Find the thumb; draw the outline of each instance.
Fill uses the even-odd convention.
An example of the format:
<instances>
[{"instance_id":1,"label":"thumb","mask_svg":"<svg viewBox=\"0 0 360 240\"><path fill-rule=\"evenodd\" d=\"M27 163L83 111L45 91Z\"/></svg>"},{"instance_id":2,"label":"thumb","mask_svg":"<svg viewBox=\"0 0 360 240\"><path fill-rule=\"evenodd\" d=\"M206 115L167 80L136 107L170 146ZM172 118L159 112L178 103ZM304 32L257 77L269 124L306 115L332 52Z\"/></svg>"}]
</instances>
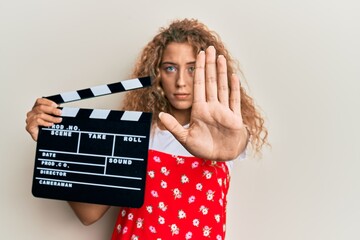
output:
<instances>
[{"instance_id":1,"label":"thumb","mask_svg":"<svg viewBox=\"0 0 360 240\"><path fill-rule=\"evenodd\" d=\"M186 129L182 126L180 124L173 116L167 113L161 112L159 114L159 118L161 122L164 126L180 143L184 145L186 141L187 135L187 129Z\"/></svg>"}]
</instances>

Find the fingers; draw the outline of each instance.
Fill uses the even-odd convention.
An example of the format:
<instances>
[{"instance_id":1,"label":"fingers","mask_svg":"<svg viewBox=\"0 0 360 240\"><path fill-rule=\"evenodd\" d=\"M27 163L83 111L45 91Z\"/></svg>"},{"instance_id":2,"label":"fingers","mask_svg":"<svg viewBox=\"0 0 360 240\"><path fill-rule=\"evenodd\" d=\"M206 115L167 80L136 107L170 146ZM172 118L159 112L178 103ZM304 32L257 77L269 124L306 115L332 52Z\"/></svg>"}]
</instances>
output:
<instances>
[{"instance_id":1,"label":"fingers","mask_svg":"<svg viewBox=\"0 0 360 240\"><path fill-rule=\"evenodd\" d=\"M230 109L237 115L241 115L241 100L240 87L240 83L239 79L236 74L232 74L230 78L230 95L229 99Z\"/></svg>"},{"instance_id":2,"label":"fingers","mask_svg":"<svg viewBox=\"0 0 360 240\"><path fill-rule=\"evenodd\" d=\"M217 71L216 56L216 52L215 47L211 46L206 49L206 54L204 51L200 51L198 55L197 55L195 67L196 69L194 77L194 102L216 101L218 100L217 89Z\"/></svg>"},{"instance_id":3,"label":"fingers","mask_svg":"<svg viewBox=\"0 0 360 240\"><path fill-rule=\"evenodd\" d=\"M34 107L38 105L46 105L54 107L55 107L59 106L54 102L48 99L44 98L38 98L35 103L34 106Z\"/></svg>"},{"instance_id":4,"label":"fingers","mask_svg":"<svg viewBox=\"0 0 360 240\"><path fill-rule=\"evenodd\" d=\"M38 118L42 119L47 122L51 122L55 123L59 122L59 117L55 117L57 116L61 116L61 110L57 108L57 104L52 101L49 100L44 98L40 98L38 99L37 99L32 109L32 110L27 113L26 123L29 124L33 121L37 121Z\"/></svg>"},{"instance_id":5,"label":"fingers","mask_svg":"<svg viewBox=\"0 0 360 240\"><path fill-rule=\"evenodd\" d=\"M227 66L225 57L223 55L219 55L217 60L217 64L218 74L217 72L218 78L218 99L222 105L229 106L229 90L227 72Z\"/></svg>"},{"instance_id":6,"label":"fingers","mask_svg":"<svg viewBox=\"0 0 360 240\"><path fill-rule=\"evenodd\" d=\"M194 83L194 103L199 102L204 102L206 101L205 92L205 53L204 51L200 51L196 58L195 68Z\"/></svg>"},{"instance_id":7,"label":"fingers","mask_svg":"<svg viewBox=\"0 0 360 240\"><path fill-rule=\"evenodd\" d=\"M26 129L34 140L36 141L38 136L39 129L39 125L40 126L48 127L51 126L55 123L59 123L62 121L61 114L61 110L56 108L57 104L47 99L43 98L38 98L40 99L37 99L32 109L32 110L27 113L26 124Z\"/></svg>"},{"instance_id":8,"label":"fingers","mask_svg":"<svg viewBox=\"0 0 360 240\"><path fill-rule=\"evenodd\" d=\"M161 122L168 131L172 133L177 140L182 144L186 144L187 132L187 130L183 128L177 120L171 115L167 113L162 112L159 114L159 118Z\"/></svg>"},{"instance_id":9,"label":"fingers","mask_svg":"<svg viewBox=\"0 0 360 240\"><path fill-rule=\"evenodd\" d=\"M206 49L206 52L202 51L198 54L196 61L196 69L194 79L194 102L209 101L207 102L215 101L219 101L224 105L228 106L229 99L228 84L227 71L227 67L226 60L223 55L219 55L216 59L216 52L215 47L211 46Z\"/></svg>"},{"instance_id":10,"label":"fingers","mask_svg":"<svg viewBox=\"0 0 360 240\"><path fill-rule=\"evenodd\" d=\"M39 131L39 126L49 127L53 125L54 123L58 123L62 121L60 120L55 120L54 122L48 121L45 120L39 117L37 117L30 121L29 121L27 125L26 124L26 129L34 140L37 141L37 139Z\"/></svg>"},{"instance_id":11,"label":"fingers","mask_svg":"<svg viewBox=\"0 0 360 240\"><path fill-rule=\"evenodd\" d=\"M215 47L211 46L206 49L206 52L202 51L199 53L196 59L196 69L194 79L194 102L206 102L219 101L223 105L230 108L236 115L241 115L241 106L240 83L239 79L234 73L230 78L230 93L229 90L229 82L227 68L227 61L223 55L219 55L216 59L216 52Z\"/></svg>"},{"instance_id":12,"label":"fingers","mask_svg":"<svg viewBox=\"0 0 360 240\"><path fill-rule=\"evenodd\" d=\"M218 100L217 89L217 73L216 56L216 52L215 47L211 46L206 49L205 68L205 73L206 79L205 77L206 100L209 101L216 101Z\"/></svg>"}]
</instances>

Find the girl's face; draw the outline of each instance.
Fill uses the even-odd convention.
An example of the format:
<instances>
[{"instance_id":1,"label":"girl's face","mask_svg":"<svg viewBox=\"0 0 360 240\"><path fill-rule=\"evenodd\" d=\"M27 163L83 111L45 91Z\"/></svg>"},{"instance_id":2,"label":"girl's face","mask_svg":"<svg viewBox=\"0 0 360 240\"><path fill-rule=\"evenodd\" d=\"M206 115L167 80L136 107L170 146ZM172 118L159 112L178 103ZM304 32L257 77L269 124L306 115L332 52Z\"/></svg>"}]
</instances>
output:
<instances>
[{"instance_id":1,"label":"girl's face","mask_svg":"<svg viewBox=\"0 0 360 240\"><path fill-rule=\"evenodd\" d=\"M177 120L182 124L188 123L190 116L191 108L193 100L193 80L195 68L195 63L196 57L192 46L187 43L177 43L173 42L173 43L168 44L164 51L160 67L161 84L167 98L171 105L172 113Z\"/></svg>"}]
</instances>

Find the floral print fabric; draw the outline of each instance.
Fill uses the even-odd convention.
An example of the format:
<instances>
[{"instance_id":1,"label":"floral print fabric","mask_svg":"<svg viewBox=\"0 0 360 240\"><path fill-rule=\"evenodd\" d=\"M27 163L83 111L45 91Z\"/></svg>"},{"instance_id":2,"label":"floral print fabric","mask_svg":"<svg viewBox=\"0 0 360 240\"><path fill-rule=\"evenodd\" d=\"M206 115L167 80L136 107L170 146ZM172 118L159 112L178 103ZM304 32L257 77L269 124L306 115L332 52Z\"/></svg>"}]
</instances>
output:
<instances>
[{"instance_id":1,"label":"floral print fabric","mask_svg":"<svg viewBox=\"0 0 360 240\"><path fill-rule=\"evenodd\" d=\"M225 162L206 161L195 157L188 157L176 156L153 150L149 150L147 174L144 204L141 208L121 208L116 223L112 237L112 240L140 240L197 239L208 239L223 240L225 236L226 208L227 201L226 200L229 184L229 171Z\"/></svg>"}]
</instances>

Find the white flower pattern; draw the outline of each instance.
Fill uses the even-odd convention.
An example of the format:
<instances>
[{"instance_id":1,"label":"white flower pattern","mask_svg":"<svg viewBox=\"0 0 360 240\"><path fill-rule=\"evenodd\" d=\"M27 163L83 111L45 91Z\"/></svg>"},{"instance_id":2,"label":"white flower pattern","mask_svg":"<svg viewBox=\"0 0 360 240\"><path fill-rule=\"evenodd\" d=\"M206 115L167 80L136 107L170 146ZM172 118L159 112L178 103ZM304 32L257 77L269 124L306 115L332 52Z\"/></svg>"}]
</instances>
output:
<instances>
[{"instance_id":1,"label":"white flower pattern","mask_svg":"<svg viewBox=\"0 0 360 240\"><path fill-rule=\"evenodd\" d=\"M186 214L183 210L179 210L178 213L178 217L179 219L183 219L186 218Z\"/></svg>"}]
</instances>

